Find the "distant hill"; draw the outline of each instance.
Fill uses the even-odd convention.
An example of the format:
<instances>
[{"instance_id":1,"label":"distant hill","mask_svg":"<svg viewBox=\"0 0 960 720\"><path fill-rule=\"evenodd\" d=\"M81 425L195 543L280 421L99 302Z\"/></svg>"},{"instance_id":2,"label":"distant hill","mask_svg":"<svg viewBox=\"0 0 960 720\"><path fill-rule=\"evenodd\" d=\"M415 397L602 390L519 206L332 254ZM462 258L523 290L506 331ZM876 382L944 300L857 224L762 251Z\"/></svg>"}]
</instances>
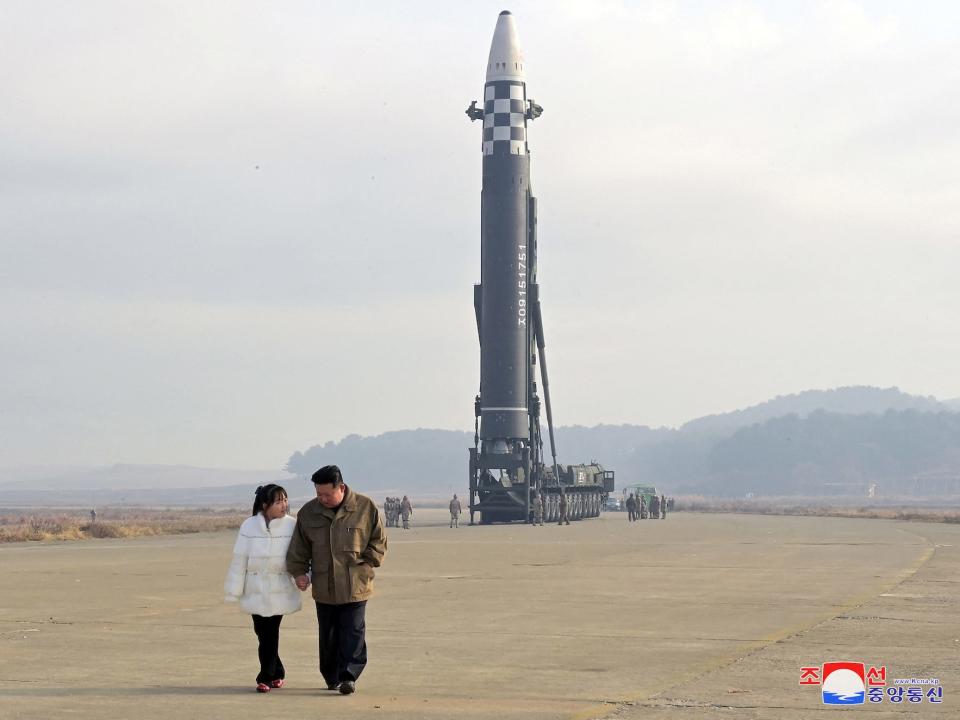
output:
<instances>
[{"instance_id":1,"label":"distant hill","mask_svg":"<svg viewBox=\"0 0 960 720\"><path fill-rule=\"evenodd\" d=\"M866 495L868 486L876 484L882 495L943 494L960 495L960 414L948 412L889 411L882 414L846 415L817 411L804 418L793 414L742 429L717 443L708 454L706 472L698 485L704 493L729 495L751 492L772 495Z\"/></svg>"},{"instance_id":2,"label":"distant hill","mask_svg":"<svg viewBox=\"0 0 960 720\"><path fill-rule=\"evenodd\" d=\"M634 449L660 444L674 436L677 432L670 428L652 428L636 425L601 425L591 427L576 426L562 426L556 429L555 435L557 443L558 461L565 464L576 464L589 462L595 460L606 466L613 468L621 466ZM544 437L544 453L550 457L549 438Z\"/></svg>"},{"instance_id":3,"label":"distant hill","mask_svg":"<svg viewBox=\"0 0 960 720\"><path fill-rule=\"evenodd\" d=\"M834 442L828 434L843 426L850 432L841 442L854 443L855 427L872 428L871 432L882 432L883 426L896 424L893 416L881 421L889 413L910 413L899 428L908 435L902 442L923 446L923 437L912 438L911 433L924 434L932 426L916 419L948 412L948 406L934 398L910 395L895 388L854 387L811 391L785 396L733 412L695 419L676 429L628 425L569 426L556 428L558 462L566 464L596 460L617 473L617 487L641 482L655 484L671 492L738 493L742 484L732 478L742 472L732 461L738 445L729 440L751 428L761 428L779 418L790 417L804 425L807 419L819 415L856 418L849 427L841 423L811 423L812 433L824 447ZM329 442L292 455L286 469L295 474L308 475L323 464L338 463L348 479L376 494L406 493L433 499L464 490L467 484L467 448L473 445L473 433L420 429L391 432L372 437L349 436L338 442ZM752 492L781 492L785 487L777 472L797 472L788 468L772 469L767 479L751 478ZM822 477L843 475L836 458L823 458ZM908 464L912 472L922 471L925 462L920 454ZM891 466L887 462L884 476L886 486L891 487ZM743 446L743 451L756 456L760 448ZM809 462L817 462L811 440ZM550 456L549 439L544 435L545 453ZM764 442L773 443L773 436L760 434ZM858 456L865 463L869 452ZM723 456L728 464L718 463Z\"/></svg>"},{"instance_id":4,"label":"distant hill","mask_svg":"<svg viewBox=\"0 0 960 720\"><path fill-rule=\"evenodd\" d=\"M880 388L855 386L826 390L814 390L778 397L760 404L732 412L702 417L688 422L661 443L637 447L621 468L617 486L640 482L662 486L673 492L724 494L739 492L739 485L732 481L729 473L719 475L711 464L717 445L745 429L762 425L778 418L789 417L804 419L816 413L828 412L838 415L861 416L878 416L891 411L916 411L922 413L947 412L949 408L934 398L910 395L895 388ZM764 483L753 479L754 492L763 492ZM780 481L772 475L767 485L775 485Z\"/></svg>"},{"instance_id":5,"label":"distant hill","mask_svg":"<svg viewBox=\"0 0 960 720\"><path fill-rule=\"evenodd\" d=\"M445 495L451 488L461 492L466 482L466 467L467 447L473 445L473 434L459 431L428 429L416 429L387 432L376 436L349 435L338 442L331 441L291 455L286 467L288 472L303 477L309 476L317 469L328 464L336 464L341 468L346 482L367 492L386 495L391 494Z\"/></svg>"},{"instance_id":6,"label":"distant hill","mask_svg":"<svg viewBox=\"0 0 960 720\"><path fill-rule=\"evenodd\" d=\"M292 454L285 469L296 475L307 476L323 465L336 464L341 468L347 481L378 495L409 494L433 498L445 497L453 492L463 492L467 484L468 450L474 443L473 433L433 429L418 429L388 432L377 436L350 435L338 442L329 442ZM588 427L577 426L556 428L558 463L575 464L595 460L614 469L626 460L633 448L659 442L675 431L629 425ZM544 453L550 457L549 438L544 436Z\"/></svg>"},{"instance_id":7,"label":"distant hill","mask_svg":"<svg viewBox=\"0 0 960 720\"><path fill-rule=\"evenodd\" d=\"M960 479L960 413L960 398L940 403L935 398L910 395L897 388L857 387L807 391L779 397L745 409L694 419L677 429L630 425L566 426L555 429L558 461L566 465L596 460L616 473L617 488L639 482L652 483L671 494L781 494L787 492L823 494L850 488L857 495L870 483L878 483L885 491L947 493ZM335 463L342 468L348 483L380 499L385 495L408 494L422 500L442 499L467 489L467 449L474 444L473 432L421 428L394 431L375 436L352 435L292 453L284 471L236 470L182 466L120 464L102 468L44 467L0 470L0 504L64 504L247 505L256 486L273 481L286 486L295 505L310 496L312 488L307 479L320 466ZM544 452L550 457L549 438L544 432Z\"/></svg>"},{"instance_id":8,"label":"distant hill","mask_svg":"<svg viewBox=\"0 0 960 720\"><path fill-rule=\"evenodd\" d=\"M819 410L841 414L857 415L870 413L881 414L889 410L915 410L923 412L935 412L948 411L952 408L932 397L909 395L894 387L884 389L866 386L851 386L827 390L809 390L796 394L780 396L762 403L732 412L702 417L688 422L680 428L681 432L715 435L727 435L743 427L792 414L803 417Z\"/></svg>"}]
</instances>

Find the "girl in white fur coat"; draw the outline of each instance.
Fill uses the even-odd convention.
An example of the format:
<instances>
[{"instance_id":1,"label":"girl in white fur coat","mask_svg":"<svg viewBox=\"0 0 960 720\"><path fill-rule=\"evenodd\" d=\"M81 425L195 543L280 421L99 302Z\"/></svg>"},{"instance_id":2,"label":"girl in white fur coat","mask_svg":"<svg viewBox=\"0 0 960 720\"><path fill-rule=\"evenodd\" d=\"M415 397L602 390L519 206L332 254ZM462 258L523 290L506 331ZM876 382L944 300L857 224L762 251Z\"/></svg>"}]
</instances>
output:
<instances>
[{"instance_id":1,"label":"girl in white fur coat","mask_svg":"<svg viewBox=\"0 0 960 720\"><path fill-rule=\"evenodd\" d=\"M273 483L257 488L252 517L244 521L239 530L224 588L227 602L239 602L240 610L252 615L254 629L259 641L258 652L260 663L260 671L256 679L256 691L264 693L284 685L285 671L278 653L280 624L284 615L301 610L301 596L292 577L286 570L286 555L296 523L296 519L288 515L288 498L285 489Z\"/></svg>"}]
</instances>

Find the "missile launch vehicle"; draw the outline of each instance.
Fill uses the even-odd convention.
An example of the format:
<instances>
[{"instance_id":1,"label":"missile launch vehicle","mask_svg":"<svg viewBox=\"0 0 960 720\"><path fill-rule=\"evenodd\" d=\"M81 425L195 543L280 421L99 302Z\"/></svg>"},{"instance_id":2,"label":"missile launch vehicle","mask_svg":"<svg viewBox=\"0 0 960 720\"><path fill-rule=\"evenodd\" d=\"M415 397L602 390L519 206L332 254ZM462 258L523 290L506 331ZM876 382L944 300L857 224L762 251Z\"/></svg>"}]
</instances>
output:
<instances>
[{"instance_id":1,"label":"missile launch vehicle","mask_svg":"<svg viewBox=\"0 0 960 720\"><path fill-rule=\"evenodd\" d=\"M469 459L469 507L472 525L478 513L480 523L518 521L531 522L534 502L543 502L546 521L558 519L563 498L570 520L599 516L608 494L614 490L614 473L597 464L565 465L557 464L537 271L537 203L530 186L530 155L527 139L527 125L544 111L527 93L525 69L513 16L506 10L498 18L488 60L482 104L474 101L466 111L471 120L482 120L481 282L474 286L474 304L480 344L480 391L475 400L475 436ZM535 372L538 360L552 459L549 463L544 454L541 421L541 401Z\"/></svg>"}]
</instances>

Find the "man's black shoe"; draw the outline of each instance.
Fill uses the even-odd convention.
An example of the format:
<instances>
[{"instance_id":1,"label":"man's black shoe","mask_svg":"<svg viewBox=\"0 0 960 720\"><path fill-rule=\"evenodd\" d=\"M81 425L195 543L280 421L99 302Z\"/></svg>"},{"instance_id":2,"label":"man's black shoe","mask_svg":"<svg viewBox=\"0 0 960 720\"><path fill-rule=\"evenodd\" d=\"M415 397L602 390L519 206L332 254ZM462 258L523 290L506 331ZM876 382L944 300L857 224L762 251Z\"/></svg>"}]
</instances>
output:
<instances>
[{"instance_id":1,"label":"man's black shoe","mask_svg":"<svg viewBox=\"0 0 960 720\"><path fill-rule=\"evenodd\" d=\"M334 682L332 683L328 682L327 685L327 689L330 690L335 691L339 690L340 686L340 682Z\"/></svg>"},{"instance_id":2,"label":"man's black shoe","mask_svg":"<svg viewBox=\"0 0 960 720\"><path fill-rule=\"evenodd\" d=\"M339 685L339 692L344 695L351 694L355 692L355 682L350 680L341 681Z\"/></svg>"}]
</instances>

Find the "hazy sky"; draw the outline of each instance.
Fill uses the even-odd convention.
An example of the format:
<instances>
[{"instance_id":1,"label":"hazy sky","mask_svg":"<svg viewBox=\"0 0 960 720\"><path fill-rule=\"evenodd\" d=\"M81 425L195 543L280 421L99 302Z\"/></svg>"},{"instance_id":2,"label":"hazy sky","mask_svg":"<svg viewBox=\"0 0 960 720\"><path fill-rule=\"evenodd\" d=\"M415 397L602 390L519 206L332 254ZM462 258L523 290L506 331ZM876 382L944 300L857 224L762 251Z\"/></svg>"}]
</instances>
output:
<instances>
[{"instance_id":1,"label":"hazy sky","mask_svg":"<svg viewBox=\"0 0 960 720\"><path fill-rule=\"evenodd\" d=\"M471 285L479 279L480 126L462 113L471 100L481 98L487 52L498 12L506 6L515 13L527 61L528 92L546 111L530 128L533 185L540 203L540 273L555 420L560 424L632 423L670 425L810 388L870 383L943 398L960 396L960 91L960 8L951 2L514 2L122 2L5 2L0 14L0 464L148 462L278 468L294 450L344 436L413 427L472 429L479 364Z\"/></svg>"}]
</instances>

